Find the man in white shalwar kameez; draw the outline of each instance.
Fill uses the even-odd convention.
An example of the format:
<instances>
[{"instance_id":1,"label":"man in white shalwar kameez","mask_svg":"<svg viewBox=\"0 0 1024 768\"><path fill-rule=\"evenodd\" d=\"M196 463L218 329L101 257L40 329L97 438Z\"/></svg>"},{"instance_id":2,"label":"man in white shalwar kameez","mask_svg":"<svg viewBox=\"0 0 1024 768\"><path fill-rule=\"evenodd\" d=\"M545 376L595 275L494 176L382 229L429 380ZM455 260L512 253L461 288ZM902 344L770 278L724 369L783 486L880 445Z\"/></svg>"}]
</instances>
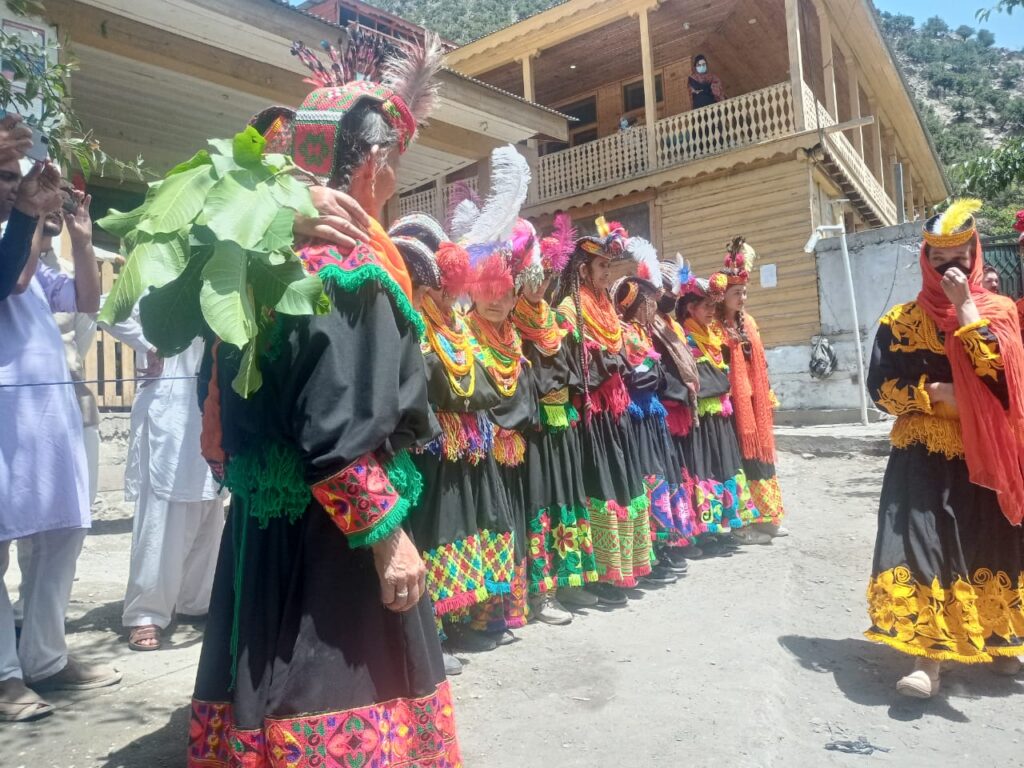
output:
<instances>
[{"instance_id":1,"label":"man in white shalwar kameez","mask_svg":"<svg viewBox=\"0 0 1024 768\"><path fill-rule=\"evenodd\" d=\"M223 500L200 449L201 419L195 381L203 355L203 341L197 340L181 354L161 360L143 334L136 307L128 321L103 329L135 350L139 363L146 362L138 374L155 379L140 386L131 413L131 433L125 480L126 500L135 502L130 568L123 612L123 625L129 629L129 646L136 651L158 650L162 634L174 617L196 620L207 614L224 519Z\"/></svg>"},{"instance_id":2,"label":"man in white shalwar kameez","mask_svg":"<svg viewBox=\"0 0 1024 768\"><path fill-rule=\"evenodd\" d=\"M11 295L0 301L0 487L0 721L30 720L49 714L54 710L37 692L58 689L86 690L119 682L120 674L109 668L81 662L69 656L64 633L64 621L79 554L91 521L88 499L88 477L80 411L70 379L65 348L52 312L94 312L98 310L99 282L91 242L91 224L86 197L75 214L62 213L68 228L77 275L74 279L37 261L44 235L40 228L29 260ZM10 561L10 543L17 539L27 539L33 552L22 578L23 622L20 643L16 642L14 613L3 578ZM0 200L0 219L6 219L16 201ZM59 206L60 196L54 191L44 211ZM20 189L19 200L32 190Z\"/></svg>"}]
</instances>

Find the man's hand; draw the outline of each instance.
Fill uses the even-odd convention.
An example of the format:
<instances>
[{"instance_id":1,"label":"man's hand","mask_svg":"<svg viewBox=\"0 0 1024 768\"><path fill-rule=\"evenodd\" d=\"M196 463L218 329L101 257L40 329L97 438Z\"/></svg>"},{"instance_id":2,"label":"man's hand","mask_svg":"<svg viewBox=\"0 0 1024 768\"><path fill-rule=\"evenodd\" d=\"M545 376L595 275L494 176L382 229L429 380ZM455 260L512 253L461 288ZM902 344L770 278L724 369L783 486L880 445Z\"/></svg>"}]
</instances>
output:
<instances>
[{"instance_id":1,"label":"man's hand","mask_svg":"<svg viewBox=\"0 0 1024 768\"><path fill-rule=\"evenodd\" d=\"M61 192L59 186L61 177L58 169L50 163L35 165L24 178L19 186L14 206L15 209L32 218L38 218L59 208L62 202Z\"/></svg>"},{"instance_id":2,"label":"man's hand","mask_svg":"<svg viewBox=\"0 0 1024 768\"><path fill-rule=\"evenodd\" d=\"M418 550L403 529L398 529L383 541L372 546L374 562L380 581L382 603L389 609L396 612L404 612L416 606L425 590L426 567Z\"/></svg>"},{"instance_id":3,"label":"man's hand","mask_svg":"<svg viewBox=\"0 0 1024 768\"><path fill-rule=\"evenodd\" d=\"M92 222L89 210L92 195L86 195L77 190L72 193L78 206L76 211L72 213L62 209L66 228L73 247L85 247L92 244Z\"/></svg>"},{"instance_id":4,"label":"man's hand","mask_svg":"<svg viewBox=\"0 0 1024 768\"><path fill-rule=\"evenodd\" d=\"M137 368L136 373L137 378L150 379L142 382L140 386L145 387L151 384L162 375L164 362L163 358L160 357L155 350L148 350L146 357L145 368Z\"/></svg>"},{"instance_id":5,"label":"man's hand","mask_svg":"<svg viewBox=\"0 0 1024 768\"><path fill-rule=\"evenodd\" d=\"M317 240L335 245L345 255L354 248L357 242L368 242L369 235L370 218L356 200L345 193L326 187L314 186L309 189L312 201L320 215L313 218L296 215L293 230L296 239Z\"/></svg>"},{"instance_id":6,"label":"man's hand","mask_svg":"<svg viewBox=\"0 0 1024 768\"><path fill-rule=\"evenodd\" d=\"M31 129L23 123L21 116L9 113L0 123L0 164L22 159L32 147L33 143Z\"/></svg>"}]
</instances>

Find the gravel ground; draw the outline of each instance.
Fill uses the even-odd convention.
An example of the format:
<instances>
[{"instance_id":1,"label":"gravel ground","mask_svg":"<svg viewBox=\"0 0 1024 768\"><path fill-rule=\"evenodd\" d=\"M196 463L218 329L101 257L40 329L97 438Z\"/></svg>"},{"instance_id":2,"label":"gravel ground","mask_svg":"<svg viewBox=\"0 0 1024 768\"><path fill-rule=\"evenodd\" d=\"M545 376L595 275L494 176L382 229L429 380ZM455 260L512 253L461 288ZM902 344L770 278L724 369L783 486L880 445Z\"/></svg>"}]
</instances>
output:
<instances>
[{"instance_id":1,"label":"gravel ground","mask_svg":"<svg viewBox=\"0 0 1024 768\"><path fill-rule=\"evenodd\" d=\"M486 768L661 766L915 766L1015 764L1020 761L1024 722L1021 706L1022 681L997 678L984 668L952 667L945 676L942 697L928 703L900 700L892 686L910 665L898 652L864 641L866 589L883 457L811 458L784 453L779 464L792 535L767 547L747 548L731 557L691 563L691 574L674 586L636 593L628 608L580 613L569 627L530 626L518 633L520 641L489 654L465 657L465 673L453 681L466 766ZM166 651L130 654L119 631L120 607L130 542L130 509L115 504L100 514L82 554L68 622L71 645L80 656L111 661L125 672L125 682L116 689L63 696L57 714L36 724L3 726L2 766L33 768L183 767L189 700L202 635L189 628L177 628ZM828 747L860 738L880 749L871 756L839 753Z\"/></svg>"}]
</instances>

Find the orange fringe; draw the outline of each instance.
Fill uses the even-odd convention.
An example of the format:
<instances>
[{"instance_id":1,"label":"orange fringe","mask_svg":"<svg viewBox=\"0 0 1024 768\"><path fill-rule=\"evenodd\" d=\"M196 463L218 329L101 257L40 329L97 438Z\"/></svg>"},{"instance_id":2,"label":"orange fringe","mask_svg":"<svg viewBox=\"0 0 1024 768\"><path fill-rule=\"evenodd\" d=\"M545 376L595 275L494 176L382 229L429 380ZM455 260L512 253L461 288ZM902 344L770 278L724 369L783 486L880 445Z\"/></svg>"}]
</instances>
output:
<instances>
[{"instance_id":1,"label":"orange fringe","mask_svg":"<svg viewBox=\"0 0 1024 768\"><path fill-rule=\"evenodd\" d=\"M503 466L518 466L524 463L526 446L524 437L518 432L495 426L494 430L493 453L496 461Z\"/></svg>"},{"instance_id":2,"label":"orange fringe","mask_svg":"<svg viewBox=\"0 0 1024 768\"><path fill-rule=\"evenodd\" d=\"M773 399L763 344L755 320L748 313L744 319L744 328L751 347L751 360L747 361L742 349L740 340L731 333L724 333L731 351L730 364L730 381L737 433L743 457L771 464L775 464L776 456L773 427Z\"/></svg>"}]
</instances>

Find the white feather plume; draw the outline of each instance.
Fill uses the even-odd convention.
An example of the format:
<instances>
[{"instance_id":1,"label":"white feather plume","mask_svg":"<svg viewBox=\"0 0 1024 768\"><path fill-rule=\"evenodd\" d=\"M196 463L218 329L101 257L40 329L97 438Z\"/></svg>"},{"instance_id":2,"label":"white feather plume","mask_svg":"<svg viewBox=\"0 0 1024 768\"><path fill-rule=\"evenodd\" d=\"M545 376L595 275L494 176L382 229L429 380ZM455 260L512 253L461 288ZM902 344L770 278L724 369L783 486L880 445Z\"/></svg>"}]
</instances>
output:
<instances>
[{"instance_id":1,"label":"white feather plume","mask_svg":"<svg viewBox=\"0 0 1024 768\"><path fill-rule=\"evenodd\" d=\"M627 248L637 264L637 275L656 286L660 285L661 270L659 265L657 251L653 244L641 237L629 237Z\"/></svg>"},{"instance_id":2,"label":"white feather plume","mask_svg":"<svg viewBox=\"0 0 1024 768\"><path fill-rule=\"evenodd\" d=\"M463 242L480 215L480 209L472 199L464 199L453 210L449 224L449 234L454 242Z\"/></svg>"},{"instance_id":3,"label":"white feather plume","mask_svg":"<svg viewBox=\"0 0 1024 768\"><path fill-rule=\"evenodd\" d=\"M463 239L470 243L482 243L508 240L520 211L527 197L531 175L527 160L511 145L492 150L490 164L490 190L480 210L479 216Z\"/></svg>"},{"instance_id":4,"label":"white feather plume","mask_svg":"<svg viewBox=\"0 0 1024 768\"><path fill-rule=\"evenodd\" d=\"M403 100L419 125L425 122L436 105L439 87L436 76L443 63L443 49L438 35L428 31L425 35L423 47L409 43L401 43L401 54L388 57L383 67L383 82L394 89Z\"/></svg>"}]
</instances>

